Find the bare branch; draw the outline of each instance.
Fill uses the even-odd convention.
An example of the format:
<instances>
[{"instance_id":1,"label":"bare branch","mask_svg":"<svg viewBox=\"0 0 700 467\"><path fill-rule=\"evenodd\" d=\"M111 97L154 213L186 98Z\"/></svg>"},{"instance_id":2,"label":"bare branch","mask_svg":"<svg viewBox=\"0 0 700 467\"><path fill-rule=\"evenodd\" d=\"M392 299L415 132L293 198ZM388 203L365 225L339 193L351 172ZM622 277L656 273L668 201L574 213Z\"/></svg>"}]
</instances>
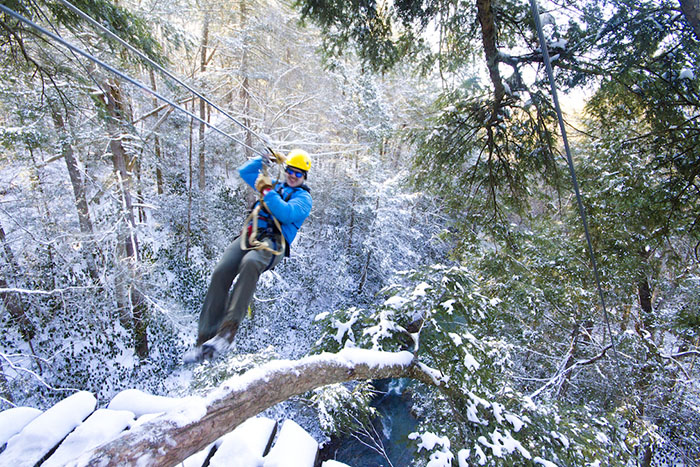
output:
<instances>
[{"instance_id":1,"label":"bare branch","mask_svg":"<svg viewBox=\"0 0 700 467\"><path fill-rule=\"evenodd\" d=\"M611 348L613 344L608 344L599 354L587 360L579 360L575 362L570 366L560 371L556 374L543 386L538 389L530 395L530 398L534 399L546 389L557 384L568 374L578 367L589 365L595 363L604 357L607 350Z\"/></svg>"}]
</instances>

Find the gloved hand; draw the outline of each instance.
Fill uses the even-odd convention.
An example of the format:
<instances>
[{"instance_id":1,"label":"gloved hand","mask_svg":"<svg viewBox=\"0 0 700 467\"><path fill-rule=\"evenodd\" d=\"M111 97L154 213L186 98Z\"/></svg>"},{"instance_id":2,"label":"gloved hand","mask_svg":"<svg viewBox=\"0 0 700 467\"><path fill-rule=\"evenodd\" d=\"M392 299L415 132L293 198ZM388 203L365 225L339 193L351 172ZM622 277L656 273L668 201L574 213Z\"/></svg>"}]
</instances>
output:
<instances>
[{"instance_id":1,"label":"gloved hand","mask_svg":"<svg viewBox=\"0 0 700 467\"><path fill-rule=\"evenodd\" d=\"M264 195L263 192L267 189L272 189L273 187L270 177L266 175L261 173L258 177L255 182L255 189L259 192Z\"/></svg>"},{"instance_id":2,"label":"gloved hand","mask_svg":"<svg viewBox=\"0 0 700 467\"><path fill-rule=\"evenodd\" d=\"M272 153L269 157L269 158L272 162L276 162L282 165L286 163L286 157L281 153L276 151L272 151Z\"/></svg>"},{"instance_id":3,"label":"gloved hand","mask_svg":"<svg viewBox=\"0 0 700 467\"><path fill-rule=\"evenodd\" d=\"M286 161L286 157L281 153L274 150L269 147L267 147L268 152L266 152L261 156L265 164L268 165L271 163L277 163L284 164Z\"/></svg>"}]
</instances>

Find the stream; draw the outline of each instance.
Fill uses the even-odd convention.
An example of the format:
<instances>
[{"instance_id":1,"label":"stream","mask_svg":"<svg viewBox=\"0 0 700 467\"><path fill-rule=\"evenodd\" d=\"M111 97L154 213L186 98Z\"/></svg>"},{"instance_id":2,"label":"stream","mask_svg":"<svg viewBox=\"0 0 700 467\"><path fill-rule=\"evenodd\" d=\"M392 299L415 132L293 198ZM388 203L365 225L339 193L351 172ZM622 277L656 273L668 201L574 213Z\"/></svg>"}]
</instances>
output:
<instances>
[{"instance_id":1,"label":"stream","mask_svg":"<svg viewBox=\"0 0 700 467\"><path fill-rule=\"evenodd\" d=\"M411 380L405 379L393 380L389 379L373 381L379 394L372 404L377 410L379 415L374 421L374 428L380 436L381 442L390 461L370 447L349 436L333 439L328 447L324 447L322 453L323 459L334 459L353 467L402 467L410 465L415 454L415 446L409 443L407 436L415 430L417 425L417 420L411 413L410 391L405 391Z\"/></svg>"}]
</instances>

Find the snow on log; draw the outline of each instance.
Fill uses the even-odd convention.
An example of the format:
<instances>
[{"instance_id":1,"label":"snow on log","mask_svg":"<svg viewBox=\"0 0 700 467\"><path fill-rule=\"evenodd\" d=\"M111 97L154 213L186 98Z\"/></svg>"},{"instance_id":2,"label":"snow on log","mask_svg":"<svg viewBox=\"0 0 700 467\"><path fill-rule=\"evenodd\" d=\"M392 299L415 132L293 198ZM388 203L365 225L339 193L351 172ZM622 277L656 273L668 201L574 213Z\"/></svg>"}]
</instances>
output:
<instances>
[{"instance_id":1,"label":"snow on log","mask_svg":"<svg viewBox=\"0 0 700 467\"><path fill-rule=\"evenodd\" d=\"M103 443L113 439L133 423L135 417L133 412L120 410L99 409L92 414L65 439L47 461L43 463L41 467L59 467L66 466L83 452L93 449Z\"/></svg>"},{"instance_id":2,"label":"snow on log","mask_svg":"<svg viewBox=\"0 0 700 467\"><path fill-rule=\"evenodd\" d=\"M180 398L152 395L136 389L126 389L117 394L108 404L107 408L113 410L124 410L132 412L137 418L146 415L167 412L182 405L184 401Z\"/></svg>"},{"instance_id":3,"label":"snow on log","mask_svg":"<svg viewBox=\"0 0 700 467\"><path fill-rule=\"evenodd\" d=\"M302 428L292 420L286 420L281 429L275 445L270 452L264 459L263 467L313 467L318 453L318 442Z\"/></svg>"},{"instance_id":4,"label":"snow on log","mask_svg":"<svg viewBox=\"0 0 700 467\"><path fill-rule=\"evenodd\" d=\"M248 419L268 408L293 396L303 394L318 387L355 380L409 377L433 384L429 377L413 362L413 354L407 351L395 353L356 349L345 349L336 354L327 353L307 357L297 361L274 361L226 381L208 396L197 401L191 399L182 406L128 431L116 439L82 456L79 464L92 466L115 465L174 465L203 449Z\"/></svg>"},{"instance_id":5,"label":"snow on log","mask_svg":"<svg viewBox=\"0 0 700 467\"><path fill-rule=\"evenodd\" d=\"M27 466L31 467L38 463L77 426L94 411L97 402L94 396L88 392L78 392L59 402L29 423L19 433L8 440L6 450L0 454L0 465L10 465L14 467Z\"/></svg>"},{"instance_id":6,"label":"snow on log","mask_svg":"<svg viewBox=\"0 0 700 467\"><path fill-rule=\"evenodd\" d=\"M351 467L346 464L333 460L327 460L323 462L321 467Z\"/></svg>"},{"instance_id":7,"label":"snow on log","mask_svg":"<svg viewBox=\"0 0 700 467\"><path fill-rule=\"evenodd\" d=\"M275 433L277 421L267 418L262 417L248 419L231 432L221 438L216 451L209 462L209 467L226 467L230 466L249 467L256 467L262 465L264 456L269 448Z\"/></svg>"},{"instance_id":8,"label":"snow on log","mask_svg":"<svg viewBox=\"0 0 700 467\"><path fill-rule=\"evenodd\" d=\"M16 407L0 412L0 448L13 436L18 433L29 423L42 413L42 411L38 409L29 407Z\"/></svg>"}]
</instances>

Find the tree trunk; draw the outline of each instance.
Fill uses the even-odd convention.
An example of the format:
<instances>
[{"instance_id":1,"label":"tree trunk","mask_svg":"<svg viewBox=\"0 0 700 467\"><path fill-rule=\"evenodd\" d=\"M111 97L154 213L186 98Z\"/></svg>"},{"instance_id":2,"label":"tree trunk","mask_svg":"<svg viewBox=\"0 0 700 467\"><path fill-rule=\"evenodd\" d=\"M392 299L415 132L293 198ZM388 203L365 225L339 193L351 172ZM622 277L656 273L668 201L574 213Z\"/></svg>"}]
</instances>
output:
<instances>
[{"instance_id":1,"label":"tree trunk","mask_svg":"<svg viewBox=\"0 0 700 467\"><path fill-rule=\"evenodd\" d=\"M121 299L119 304L121 322L129 322L137 355L141 358L147 357L148 351L147 335L145 329L147 318L146 304L137 288L138 278L139 247L136 232L136 224L131 195L132 178L127 168L127 154L121 139L121 129L117 123L121 121L126 112L122 102L121 91L118 84L106 84L108 90L106 94L110 133L110 148L114 168L118 181L123 213L128 228L119 234L125 253L128 277L128 293L124 288L121 294L117 294Z\"/></svg>"},{"instance_id":2,"label":"tree trunk","mask_svg":"<svg viewBox=\"0 0 700 467\"><path fill-rule=\"evenodd\" d=\"M34 336L36 329L26 313L26 307L17 293L2 291L0 294L0 299L13 320L17 325L24 340L29 343ZM7 243L3 227L0 225L0 242L2 244L8 266L13 272L18 270L18 266L14 258L12 251ZM10 289L8 282L4 277L0 277L0 288L5 289Z\"/></svg>"},{"instance_id":3,"label":"tree trunk","mask_svg":"<svg viewBox=\"0 0 700 467\"><path fill-rule=\"evenodd\" d=\"M54 106L50 106L51 113L53 121L61 141L61 153L66 164L74 195L75 205L79 221L80 230L83 235L89 238L93 238L94 231L90 216L85 187L69 137L63 116ZM94 248L90 247L90 251L86 251L85 258L87 262L89 275L95 280L98 280L99 276L95 260L95 255Z\"/></svg>"},{"instance_id":4,"label":"tree trunk","mask_svg":"<svg viewBox=\"0 0 700 467\"><path fill-rule=\"evenodd\" d=\"M201 450L251 417L272 406L293 396L303 394L318 387L355 380L411 377L430 385L435 385L431 377L413 363L413 356L410 352L389 353L354 349L336 354L325 354L307 357L298 361L275 361L241 376L229 383L225 383L216 391L223 394L217 399L205 398L183 405L177 413L166 414L124 433L121 437L100 447L83 457L89 465L175 465ZM374 363L379 355L383 364Z\"/></svg>"},{"instance_id":5,"label":"tree trunk","mask_svg":"<svg viewBox=\"0 0 700 467\"><path fill-rule=\"evenodd\" d=\"M161 144L160 139L157 133L154 134L154 148L156 163L156 177L157 193L160 195L164 193L163 189L163 185L162 164L163 166ZM150 69L150 75L151 85L153 90L157 90L155 75L154 69ZM159 101L155 96L153 99L154 110L159 107ZM155 121L158 122L158 113L157 110L154 114Z\"/></svg>"},{"instance_id":6,"label":"tree trunk","mask_svg":"<svg viewBox=\"0 0 700 467\"><path fill-rule=\"evenodd\" d=\"M558 397L563 398L566 396L571 378L571 372L567 370L575 363L576 359L577 343L578 341L580 325L576 324L571 334L571 340L569 349L567 354L568 356L564 366L565 375L560 384L558 391Z\"/></svg>"},{"instance_id":7,"label":"tree trunk","mask_svg":"<svg viewBox=\"0 0 700 467\"><path fill-rule=\"evenodd\" d=\"M243 123L247 128L251 128L250 111L250 104L251 100L249 90L250 86L249 73L249 60L248 49L249 45L248 34L246 30L248 18L248 7L247 0L241 0L240 5L240 27L243 32L243 45L241 63L241 75L243 80L241 86L240 95L242 103L243 113ZM244 149L246 158L250 158L253 155L251 150L252 144L252 133L246 130L245 143L248 147Z\"/></svg>"},{"instance_id":8,"label":"tree trunk","mask_svg":"<svg viewBox=\"0 0 700 467\"><path fill-rule=\"evenodd\" d=\"M639 302L641 310L641 320L645 330L652 334L653 334L655 328L651 296L651 289L648 280L644 277L639 280L637 285Z\"/></svg>"},{"instance_id":9,"label":"tree trunk","mask_svg":"<svg viewBox=\"0 0 700 467\"><path fill-rule=\"evenodd\" d=\"M477 9L478 19L481 26L482 35L482 39L489 76L494 87L494 100L491 117L489 123L495 122L497 117L500 105L505 95L505 88L498 68L499 62L499 53L497 45L497 29L495 23L495 18L491 0L477 0Z\"/></svg>"},{"instance_id":10,"label":"tree trunk","mask_svg":"<svg viewBox=\"0 0 700 467\"><path fill-rule=\"evenodd\" d=\"M191 244L191 233L193 185L194 170L193 163L193 140L194 118L191 118L190 121L188 137L188 194L187 217L186 231L185 260L187 263L189 260L189 255ZM194 109L194 104L192 106Z\"/></svg>"},{"instance_id":11,"label":"tree trunk","mask_svg":"<svg viewBox=\"0 0 700 467\"><path fill-rule=\"evenodd\" d=\"M679 0L680 5L684 16L688 22L691 26L698 41L700 41L700 0Z\"/></svg>"},{"instance_id":12,"label":"tree trunk","mask_svg":"<svg viewBox=\"0 0 700 467\"><path fill-rule=\"evenodd\" d=\"M6 375L5 376L4 368L2 360L0 360L0 397L4 398L8 402L11 404L14 404L14 398L10 390Z\"/></svg>"},{"instance_id":13,"label":"tree trunk","mask_svg":"<svg viewBox=\"0 0 700 467\"><path fill-rule=\"evenodd\" d=\"M199 124L199 144L198 148L199 162L199 189L204 192L205 186L205 164L206 160L205 153L205 144L204 140L205 132L205 125L202 121L206 121L206 103L203 99L199 99L199 116L201 120ZM201 52L200 72L203 78L206 71L207 63L207 57L209 30L209 14L205 12L202 35Z\"/></svg>"}]
</instances>

